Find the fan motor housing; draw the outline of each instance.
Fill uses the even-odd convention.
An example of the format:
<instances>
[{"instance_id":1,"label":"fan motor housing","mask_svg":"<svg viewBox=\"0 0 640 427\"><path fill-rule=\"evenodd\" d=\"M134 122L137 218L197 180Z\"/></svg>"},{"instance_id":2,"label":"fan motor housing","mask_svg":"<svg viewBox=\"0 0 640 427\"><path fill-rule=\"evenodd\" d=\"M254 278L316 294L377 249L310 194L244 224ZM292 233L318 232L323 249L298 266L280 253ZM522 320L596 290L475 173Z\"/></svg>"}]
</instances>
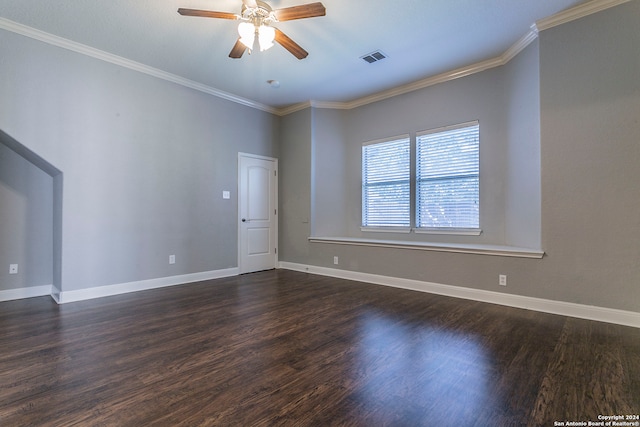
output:
<instances>
[{"instance_id":1,"label":"fan motor housing","mask_svg":"<svg viewBox=\"0 0 640 427\"><path fill-rule=\"evenodd\" d=\"M249 8L243 4L241 15L246 19L255 19L268 20L277 21L273 12L273 8L264 1L256 0L257 8Z\"/></svg>"}]
</instances>

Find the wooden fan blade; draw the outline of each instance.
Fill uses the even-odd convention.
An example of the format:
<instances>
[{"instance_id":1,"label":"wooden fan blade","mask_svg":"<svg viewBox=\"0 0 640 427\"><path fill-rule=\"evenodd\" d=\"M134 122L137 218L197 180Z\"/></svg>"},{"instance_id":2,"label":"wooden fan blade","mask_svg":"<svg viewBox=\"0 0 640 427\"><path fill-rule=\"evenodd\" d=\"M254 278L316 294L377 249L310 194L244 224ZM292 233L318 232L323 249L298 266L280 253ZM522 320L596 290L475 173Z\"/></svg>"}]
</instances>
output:
<instances>
[{"instance_id":1,"label":"wooden fan blade","mask_svg":"<svg viewBox=\"0 0 640 427\"><path fill-rule=\"evenodd\" d=\"M242 0L244 5L248 8L257 8L258 6L256 2L256 0Z\"/></svg>"},{"instance_id":2,"label":"wooden fan blade","mask_svg":"<svg viewBox=\"0 0 640 427\"><path fill-rule=\"evenodd\" d=\"M226 19L235 20L239 18L236 14L225 12L220 12L203 10L191 9L179 8L178 13L184 16L189 16L204 17Z\"/></svg>"},{"instance_id":3,"label":"wooden fan blade","mask_svg":"<svg viewBox=\"0 0 640 427\"><path fill-rule=\"evenodd\" d=\"M308 56L308 52L306 51L300 46L290 38L277 28L275 30L275 41L281 45L292 54L301 60Z\"/></svg>"},{"instance_id":4,"label":"wooden fan blade","mask_svg":"<svg viewBox=\"0 0 640 427\"><path fill-rule=\"evenodd\" d=\"M278 21L286 21L307 18L321 16L326 16L326 10L324 6L321 2L307 4L279 9L274 11L276 17Z\"/></svg>"},{"instance_id":5,"label":"wooden fan blade","mask_svg":"<svg viewBox=\"0 0 640 427\"><path fill-rule=\"evenodd\" d=\"M240 41L239 37L228 56L228 57L237 59L241 58L244 53L246 49L246 46Z\"/></svg>"}]
</instances>

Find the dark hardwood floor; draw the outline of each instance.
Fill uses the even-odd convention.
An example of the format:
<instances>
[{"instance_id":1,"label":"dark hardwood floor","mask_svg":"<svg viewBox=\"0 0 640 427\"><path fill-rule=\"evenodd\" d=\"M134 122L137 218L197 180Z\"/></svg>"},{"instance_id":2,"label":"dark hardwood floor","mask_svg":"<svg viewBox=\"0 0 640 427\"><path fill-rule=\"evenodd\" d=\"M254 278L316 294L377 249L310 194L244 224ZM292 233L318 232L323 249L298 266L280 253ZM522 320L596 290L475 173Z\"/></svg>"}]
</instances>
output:
<instances>
[{"instance_id":1,"label":"dark hardwood floor","mask_svg":"<svg viewBox=\"0 0 640 427\"><path fill-rule=\"evenodd\" d=\"M553 426L555 421L598 421L598 415L632 415L640 413L640 329L576 319L283 270L278 270L57 306L49 297L0 303L0 426L527 426Z\"/></svg>"}]
</instances>

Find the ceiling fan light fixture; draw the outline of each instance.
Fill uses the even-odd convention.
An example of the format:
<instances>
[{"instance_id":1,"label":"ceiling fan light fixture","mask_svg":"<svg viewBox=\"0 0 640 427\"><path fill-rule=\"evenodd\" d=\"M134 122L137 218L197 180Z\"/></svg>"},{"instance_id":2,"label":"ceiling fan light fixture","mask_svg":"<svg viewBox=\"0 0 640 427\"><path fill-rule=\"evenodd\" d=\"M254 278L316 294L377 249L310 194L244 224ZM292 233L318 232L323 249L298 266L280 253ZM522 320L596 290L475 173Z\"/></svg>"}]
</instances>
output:
<instances>
[{"instance_id":1,"label":"ceiling fan light fixture","mask_svg":"<svg viewBox=\"0 0 640 427\"><path fill-rule=\"evenodd\" d=\"M242 21L237 28L239 36L229 54L229 58L240 59L246 51L252 52L257 40L260 51L268 50L276 43L280 45L300 61L308 56L308 52L280 30L270 26L274 23L322 16L326 16L326 9L320 1L301 5L281 8L274 10L267 2L260 0L242 0L242 8L240 14L197 9L179 8L178 13L184 16L215 18Z\"/></svg>"},{"instance_id":2,"label":"ceiling fan light fixture","mask_svg":"<svg viewBox=\"0 0 640 427\"><path fill-rule=\"evenodd\" d=\"M241 22L238 27L238 32L240 36L240 40L247 48L252 49L256 38L256 34L257 34L260 51L264 51L272 47L273 47L275 38L275 28L262 24L257 25L249 22Z\"/></svg>"},{"instance_id":3,"label":"ceiling fan light fixture","mask_svg":"<svg viewBox=\"0 0 640 427\"><path fill-rule=\"evenodd\" d=\"M261 52L270 48L274 46L275 32L275 28L265 25L261 25L258 30L258 38Z\"/></svg>"},{"instance_id":4,"label":"ceiling fan light fixture","mask_svg":"<svg viewBox=\"0 0 640 427\"><path fill-rule=\"evenodd\" d=\"M249 49L253 49L253 45L255 40L255 35L256 31L254 25L248 22L241 22L238 27L238 32L240 36L240 41Z\"/></svg>"}]
</instances>

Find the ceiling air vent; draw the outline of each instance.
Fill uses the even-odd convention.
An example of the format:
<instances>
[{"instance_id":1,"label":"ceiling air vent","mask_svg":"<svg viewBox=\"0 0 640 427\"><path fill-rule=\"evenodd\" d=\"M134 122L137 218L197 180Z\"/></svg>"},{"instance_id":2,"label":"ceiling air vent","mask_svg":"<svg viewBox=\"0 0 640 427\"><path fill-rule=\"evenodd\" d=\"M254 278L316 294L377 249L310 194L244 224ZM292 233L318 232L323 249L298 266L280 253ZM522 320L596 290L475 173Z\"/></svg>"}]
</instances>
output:
<instances>
[{"instance_id":1,"label":"ceiling air vent","mask_svg":"<svg viewBox=\"0 0 640 427\"><path fill-rule=\"evenodd\" d=\"M368 63L373 63L381 60L386 58L387 57L385 54L380 51L375 51L373 52L368 54L361 57L361 59L362 59Z\"/></svg>"}]
</instances>

